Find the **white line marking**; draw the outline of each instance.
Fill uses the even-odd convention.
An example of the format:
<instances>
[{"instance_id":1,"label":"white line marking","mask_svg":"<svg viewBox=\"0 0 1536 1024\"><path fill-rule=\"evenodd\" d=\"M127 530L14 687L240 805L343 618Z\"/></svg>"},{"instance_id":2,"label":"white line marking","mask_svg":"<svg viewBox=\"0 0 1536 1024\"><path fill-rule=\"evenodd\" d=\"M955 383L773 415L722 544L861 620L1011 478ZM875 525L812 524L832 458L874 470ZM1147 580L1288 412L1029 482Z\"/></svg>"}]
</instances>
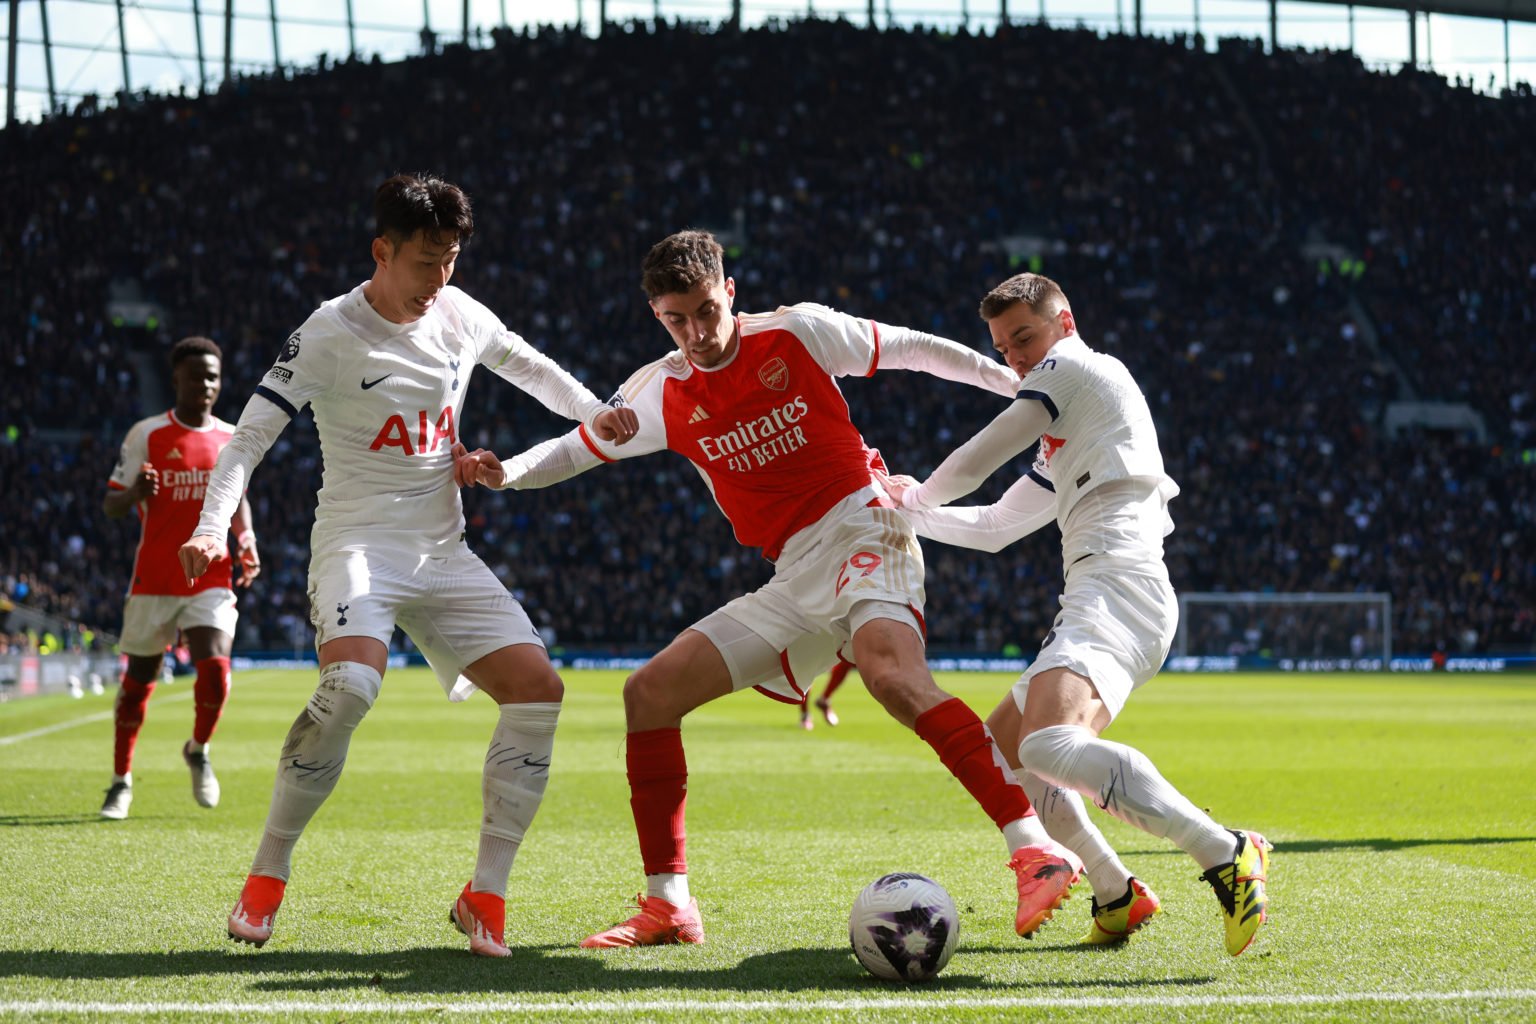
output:
<instances>
[{"instance_id":1,"label":"white line marking","mask_svg":"<svg viewBox=\"0 0 1536 1024\"><path fill-rule=\"evenodd\" d=\"M78 726L111 719L115 712L110 710L92 714L16 735L0 737L0 747L12 745L20 742ZM158 705L189 699L194 695L190 691L162 698L154 702Z\"/></svg>"},{"instance_id":2,"label":"white line marking","mask_svg":"<svg viewBox=\"0 0 1536 1024\"><path fill-rule=\"evenodd\" d=\"M1437 992L1388 992L1198 995L1158 997L1090 996L988 997L951 996L850 999L768 999L729 1001L676 999L639 1001L616 1000L559 1002L512 1000L482 1000L459 1002L413 1000L205 1002L74 1002L58 1000L0 1002L0 1013L31 1015L82 1013L141 1015L173 1013L228 1014L428 1013L465 1014L508 1013L616 1013L657 1012L724 1013L889 1010L1076 1008L1189 1008L1223 1006L1297 1006L1366 1003L1406 1004L1536 1000L1536 989Z\"/></svg>"}]
</instances>

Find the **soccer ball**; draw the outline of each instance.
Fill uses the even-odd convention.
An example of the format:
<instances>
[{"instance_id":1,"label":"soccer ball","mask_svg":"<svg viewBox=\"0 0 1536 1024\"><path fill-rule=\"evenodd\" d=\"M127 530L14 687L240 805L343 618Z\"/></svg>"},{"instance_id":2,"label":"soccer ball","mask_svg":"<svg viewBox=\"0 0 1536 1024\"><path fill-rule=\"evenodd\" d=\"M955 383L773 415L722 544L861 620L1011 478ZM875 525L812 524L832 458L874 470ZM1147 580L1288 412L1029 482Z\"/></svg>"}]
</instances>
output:
<instances>
[{"instance_id":1,"label":"soccer ball","mask_svg":"<svg viewBox=\"0 0 1536 1024\"><path fill-rule=\"evenodd\" d=\"M850 918L850 940L857 959L872 974L886 980L918 982L931 980L945 967L956 947L960 922L953 900L941 885L917 873L895 873L884 876L869 884L854 901Z\"/></svg>"}]
</instances>

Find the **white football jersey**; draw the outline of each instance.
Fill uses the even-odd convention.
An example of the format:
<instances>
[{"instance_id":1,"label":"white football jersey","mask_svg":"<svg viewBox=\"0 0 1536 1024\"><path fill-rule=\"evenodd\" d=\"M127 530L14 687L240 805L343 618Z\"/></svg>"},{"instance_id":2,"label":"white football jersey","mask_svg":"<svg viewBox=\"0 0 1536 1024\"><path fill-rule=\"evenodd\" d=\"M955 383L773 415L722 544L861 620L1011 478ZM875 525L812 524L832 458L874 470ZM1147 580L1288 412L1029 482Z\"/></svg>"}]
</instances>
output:
<instances>
[{"instance_id":1,"label":"white football jersey","mask_svg":"<svg viewBox=\"0 0 1536 1024\"><path fill-rule=\"evenodd\" d=\"M1041 438L1035 463L1028 475L1034 482L1055 492L1056 517L1063 531L1064 554L1068 562L1090 553L1122 552L1137 545L1161 559L1161 539L1174 528L1165 507L1180 490L1165 472L1154 425L1145 398L1127 368L1114 356L1092 350L1075 333L1057 342L1044 359L1024 376L1016 398L1040 401L1052 419Z\"/></svg>"},{"instance_id":2,"label":"white football jersey","mask_svg":"<svg viewBox=\"0 0 1536 1024\"><path fill-rule=\"evenodd\" d=\"M323 304L289 337L248 405L210 483L197 534L223 535L246 478L284 427L307 404L312 406L324 463L312 540L313 551L346 545L378 543L400 552L440 553L461 539L464 525L459 488L454 484L452 448L458 438L465 396L475 365L485 365L566 417L588 422L606 408L594 394L502 324L494 314L456 287L444 287L424 317L410 324L395 324L375 312L360 287Z\"/></svg>"}]
</instances>

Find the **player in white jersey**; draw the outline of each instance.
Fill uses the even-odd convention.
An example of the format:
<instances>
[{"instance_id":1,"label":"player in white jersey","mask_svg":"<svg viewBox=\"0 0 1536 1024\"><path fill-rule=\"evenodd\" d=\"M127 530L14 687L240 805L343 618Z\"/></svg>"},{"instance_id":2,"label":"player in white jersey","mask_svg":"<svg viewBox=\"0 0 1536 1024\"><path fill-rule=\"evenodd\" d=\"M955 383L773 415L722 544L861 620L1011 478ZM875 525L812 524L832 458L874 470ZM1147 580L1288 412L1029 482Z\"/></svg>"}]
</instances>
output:
<instances>
[{"instance_id":1,"label":"player in white jersey","mask_svg":"<svg viewBox=\"0 0 1536 1024\"><path fill-rule=\"evenodd\" d=\"M1054 520L1061 526L1065 582L1060 611L1033 664L987 720L1052 835L1080 855L1095 892L1089 943L1123 941L1160 909L1156 896L1128 872L1086 816L1079 793L1092 796L1100 808L1154 835L1169 838L1199 862L1222 907L1228 953L1241 954L1265 919L1268 844L1258 833L1223 829L1170 785L1141 752L1099 737L1134 690L1161 669L1177 623L1177 605L1163 557L1163 537L1174 528L1166 507L1179 490L1165 473L1149 408L1135 381L1119 359L1090 349L1078 335L1072 311L1058 284L1040 275L1024 273L1003 282L980 305L997 350L1023 379L1014 404L948 458L921 484L907 476L886 479L922 537L993 552ZM1039 453L1031 469L992 507L947 507L1037 441Z\"/></svg>"},{"instance_id":2,"label":"player in white jersey","mask_svg":"<svg viewBox=\"0 0 1536 1024\"><path fill-rule=\"evenodd\" d=\"M963 702L940 690L927 669L924 652L922 555L909 526L874 482L871 468L878 460L852 422L834 378L886 369L915 369L1010 396L1018 383L1013 373L967 348L921 332L859 319L810 303L780 308L773 313L732 315L735 282L723 275L721 246L706 232L684 230L656 244L644 260L643 288L677 348L633 375L612 402L639 412L639 434L621 451L580 429L503 463L488 451L464 454L460 480L503 487L543 487L616 459L670 448L695 464L742 544L760 548L776 565L771 582L700 620L625 682L627 772L647 889L633 918L583 940L584 947L608 947L703 941L702 921L688 885L684 815L688 778L680 727L685 715L709 701L746 688L798 705L815 676L841 658L856 662L866 687L890 714L929 744L1004 835L1016 880L1018 933L1031 935L1060 904L1078 875L1069 851L1051 841L979 718Z\"/></svg>"},{"instance_id":3,"label":"player in white jersey","mask_svg":"<svg viewBox=\"0 0 1536 1024\"><path fill-rule=\"evenodd\" d=\"M312 536L309 594L320 667L320 685L285 740L265 831L240 898L227 920L230 937L260 946L267 940L290 873L293 846L340 776L351 736L380 692L392 630L398 624L420 649L452 700L462 700L479 687L501 706L483 774L484 809L476 868L449 915L477 955L504 956L504 895L512 861L545 791L563 687L527 614L463 540L465 525L452 455L472 370L481 364L597 436L620 445L634 433L634 412L611 408L449 282L458 254L474 229L469 201L460 188L436 178L399 175L382 183L374 198L373 278L319 308L287 341L244 412L212 475L199 525L178 554L189 582L225 553L223 539L231 513L254 468L293 416L307 403L313 408L325 468Z\"/></svg>"}]
</instances>

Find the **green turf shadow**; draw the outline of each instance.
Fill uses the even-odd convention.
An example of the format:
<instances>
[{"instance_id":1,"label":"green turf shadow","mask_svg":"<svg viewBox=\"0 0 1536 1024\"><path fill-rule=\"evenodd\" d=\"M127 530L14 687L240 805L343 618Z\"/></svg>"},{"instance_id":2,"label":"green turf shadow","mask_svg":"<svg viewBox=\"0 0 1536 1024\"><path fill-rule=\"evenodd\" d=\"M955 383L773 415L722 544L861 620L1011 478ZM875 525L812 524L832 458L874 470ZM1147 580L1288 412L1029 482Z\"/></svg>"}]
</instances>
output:
<instances>
[{"instance_id":1,"label":"green turf shadow","mask_svg":"<svg viewBox=\"0 0 1536 1024\"><path fill-rule=\"evenodd\" d=\"M687 949L652 949L582 953L563 947L515 947L511 957L498 960L474 958L458 947L423 947L385 952L196 950L161 953L89 953L48 950L0 952L0 978L43 978L91 980L167 977L246 978L250 991L269 993L366 993L403 995L578 994L605 991L669 990L750 993L907 991L863 973L845 949L793 948L752 955L729 967L696 967ZM1213 975L1115 980L1098 978L1075 981L1055 976L1024 982L1006 982L958 972L951 969L933 983L910 990L1009 992L1103 987L1194 989L1217 982ZM1021 953L1079 955L1073 947L1006 948L978 947L961 953Z\"/></svg>"}]
</instances>

